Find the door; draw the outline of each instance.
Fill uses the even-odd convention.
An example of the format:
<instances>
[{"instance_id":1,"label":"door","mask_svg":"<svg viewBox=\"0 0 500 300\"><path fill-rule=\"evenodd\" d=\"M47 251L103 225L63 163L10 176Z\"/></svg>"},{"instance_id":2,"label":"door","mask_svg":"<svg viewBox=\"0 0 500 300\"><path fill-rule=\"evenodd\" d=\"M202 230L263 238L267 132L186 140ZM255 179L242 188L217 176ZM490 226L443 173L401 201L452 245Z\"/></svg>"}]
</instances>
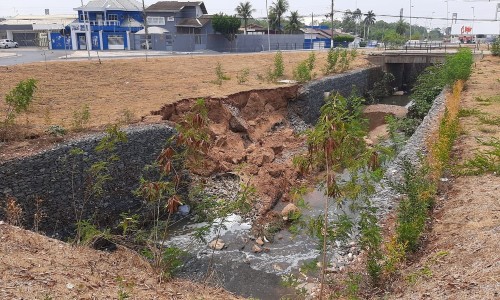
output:
<instances>
[{"instance_id":1,"label":"door","mask_svg":"<svg viewBox=\"0 0 500 300\"><path fill-rule=\"evenodd\" d=\"M86 39L85 35L79 35L78 37L79 49L82 50L86 50L87 48Z\"/></svg>"},{"instance_id":2,"label":"door","mask_svg":"<svg viewBox=\"0 0 500 300\"><path fill-rule=\"evenodd\" d=\"M113 50L124 50L125 48L124 41L124 37L120 35L109 35L108 38L108 49Z\"/></svg>"}]
</instances>

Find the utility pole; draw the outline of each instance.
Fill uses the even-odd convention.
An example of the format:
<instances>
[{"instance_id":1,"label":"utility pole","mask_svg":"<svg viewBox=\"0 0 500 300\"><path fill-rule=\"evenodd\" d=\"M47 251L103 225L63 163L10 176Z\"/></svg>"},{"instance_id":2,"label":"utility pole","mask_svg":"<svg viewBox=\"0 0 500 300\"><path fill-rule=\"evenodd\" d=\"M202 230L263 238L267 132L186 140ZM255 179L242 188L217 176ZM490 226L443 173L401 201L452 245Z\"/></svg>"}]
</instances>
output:
<instances>
[{"instance_id":1,"label":"utility pole","mask_svg":"<svg viewBox=\"0 0 500 300\"><path fill-rule=\"evenodd\" d=\"M148 31L147 17L145 9L145 5L144 0L142 0L143 12L143 18L145 29L145 33L146 39L145 44L146 48L145 53L146 57L146 61L148 61L149 39L148 41L149 36Z\"/></svg>"},{"instance_id":2,"label":"utility pole","mask_svg":"<svg viewBox=\"0 0 500 300\"><path fill-rule=\"evenodd\" d=\"M331 3L331 17L330 15L331 19L331 48L333 48L334 40L333 34L334 32L333 24L334 16L333 18L334 14L334 0L332 0Z\"/></svg>"},{"instance_id":3,"label":"utility pole","mask_svg":"<svg viewBox=\"0 0 500 300\"><path fill-rule=\"evenodd\" d=\"M313 35L312 33L314 29L314 13L311 13L311 28L312 30L310 35L311 49L312 50L314 49L313 44Z\"/></svg>"},{"instance_id":4,"label":"utility pole","mask_svg":"<svg viewBox=\"0 0 500 300\"><path fill-rule=\"evenodd\" d=\"M270 42L270 25L269 14L268 1L266 0L266 13L267 27L268 43L268 49L269 53L271 51Z\"/></svg>"},{"instance_id":5,"label":"utility pole","mask_svg":"<svg viewBox=\"0 0 500 300\"><path fill-rule=\"evenodd\" d=\"M412 4L411 0L410 1L410 23L409 36L409 40L413 39L412 38Z\"/></svg>"},{"instance_id":6,"label":"utility pole","mask_svg":"<svg viewBox=\"0 0 500 300\"><path fill-rule=\"evenodd\" d=\"M89 44L92 45L88 42L90 42L90 23L89 16L88 12L86 17L84 10L83 1L84 0L81 0L82 12L83 17L84 21L84 25L86 29L85 36L86 47L87 49L88 55L88 59L91 60L90 49Z\"/></svg>"}]
</instances>

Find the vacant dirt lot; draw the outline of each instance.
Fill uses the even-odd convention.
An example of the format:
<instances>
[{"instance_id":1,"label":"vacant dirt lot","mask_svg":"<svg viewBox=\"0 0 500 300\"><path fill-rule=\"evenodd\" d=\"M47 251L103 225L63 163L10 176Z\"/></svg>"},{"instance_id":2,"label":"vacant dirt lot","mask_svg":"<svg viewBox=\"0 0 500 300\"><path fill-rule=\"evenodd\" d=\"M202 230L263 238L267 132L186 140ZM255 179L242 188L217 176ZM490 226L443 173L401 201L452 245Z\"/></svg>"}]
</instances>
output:
<instances>
[{"instance_id":1,"label":"vacant dirt lot","mask_svg":"<svg viewBox=\"0 0 500 300\"><path fill-rule=\"evenodd\" d=\"M26 117L19 118L19 123L28 124L34 131L43 132L50 125L61 125L67 128L71 127L74 111L82 108L85 104L89 105L91 114L89 126L93 127L113 123L121 119L139 119L143 116L149 115L150 111L159 109L162 105L186 98L213 96L223 96L240 91L273 87L278 85L258 79L259 75L265 77L274 60L274 53L201 56L176 56L160 58L149 58L147 62L145 58L105 61L101 64L95 61L41 63L8 67L3 67L0 71L0 112L5 109L3 98L20 80L31 78L38 80L38 87L31 111ZM293 68L301 61L307 58L310 52L284 52L283 56L285 65L285 79L291 79ZM224 71L230 78L220 86L213 83L216 78L215 71L218 62ZM317 58L314 72L320 76L326 60L326 52L316 52ZM248 82L238 85L237 73L245 69L249 70ZM368 65L367 61L361 56L351 64L351 68L357 68ZM129 117L124 117L126 109Z\"/></svg>"}]
</instances>

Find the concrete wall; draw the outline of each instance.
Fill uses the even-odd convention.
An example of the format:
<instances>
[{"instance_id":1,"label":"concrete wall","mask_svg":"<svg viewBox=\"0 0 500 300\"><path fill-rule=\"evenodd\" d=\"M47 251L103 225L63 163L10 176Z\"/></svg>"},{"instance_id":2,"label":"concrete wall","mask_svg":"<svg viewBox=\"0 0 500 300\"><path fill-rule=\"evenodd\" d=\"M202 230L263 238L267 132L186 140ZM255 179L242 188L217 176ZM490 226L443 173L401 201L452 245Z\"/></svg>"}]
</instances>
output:
<instances>
[{"instance_id":1,"label":"concrete wall","mask_svg":"<svg viewBox=\"0 0 500 300\"><path fill-rule=\"evenodd\" d=\"M304 85L299 91L297 99L290 103L291 109L308 124L314 124L320 115L320 109L324 103L324 92L336 91L345 96L350 96L354 86L360 95L362 95L371 89L374 83L382 77L382 67L373 67L368 69L357 70L346 73L328 77L312 81Z\"/></svg>"},{"instance_id":2,"label":"concrete wall","mask_svg":"<svg viewBox=\"0 0 500 300\"><path fill-rule=\"evenodd\" d=\"M220 52L254 52L267 51L269 47L268 39L268 35L237 35L237 38L232 43L219 34L214 34L209 36L208 34L207 49ZM285 34L281 35L270 35L271 50L288 50L303 49L304 41L304 34L289 35Z\"/></svg>"},{"instance_id":3,"label":"concrete wall","mask_svg":"<svg viewBox=\"0 0 500 300\"><path fill-rule=\"evenodd\" d=\"M45 214L39 229L50 236L67 237L72 235L75 221L74 202L80 203L88 176L85 171L90 165L103 158L93 150L104 134L94 134L81 139L58 145L51 149L27 158L11 160L0 164L0 207L5 207L5 196L10 195L15 196L23 209L23 226L32 229L35 210L35 198L40 197L43 201L41 208ZM128 137L128 143L118 145L116 152L121 159L110 167L112 179L106 187L108 191L113 191L103 198L94 200L86 206L87 213L83 219L88 219L97 207L98 212L96 216L100 225L109 225L118 219L121 212L133 211L141 208L142 201L133 195L132 191L137 188L144 166L153 162L165 145L168 138L174 134L174 129L165 125L149 125L138 127L131 127L125 130ZM85 151L83 155L70 155L70 150L79 148ZM4 211L0 208L0 219L4 219Z\"/></svg>"}]
</instances>

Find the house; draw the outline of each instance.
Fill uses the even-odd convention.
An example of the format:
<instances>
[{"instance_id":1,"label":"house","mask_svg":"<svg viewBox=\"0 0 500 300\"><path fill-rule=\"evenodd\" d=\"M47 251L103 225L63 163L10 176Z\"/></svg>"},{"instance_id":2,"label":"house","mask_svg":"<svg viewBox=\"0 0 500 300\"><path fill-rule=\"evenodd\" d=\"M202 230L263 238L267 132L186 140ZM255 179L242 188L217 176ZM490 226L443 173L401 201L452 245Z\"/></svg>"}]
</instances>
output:
<instances>
[{"instance_id":1,"label":"house","mask_svg":"<svg viewBox=\"0 0 500 300\"><path fill-rule=\"evenodd\" d=\"M304 34L304 49L317 49L330 48L331 46L332 33L328 26L309 26L300 29ZM333 36L337 36L341 34L341 31L334 29Z\"/></svg>"},{"instance_id":2,"label":"house","mask_svg":"<svg viewBox=\"0 0 500 300\"><path fill-rule=\"evenodd\" d=\"M133 0L92 0L85 5L74 9L78 12L78 20L70 25L70 31L72 47L73 50L83 50L87 49L98 50L116 50L131 49L131 34L143 29L143 8L140 2Z\"/></svg>"},{"instance_id":3,"label":"house","mask_svg":"<svg viewBox=\"0 0 500 300\"><path fill-rule=\"evenodd\" d=\"M206 48L207 38L207 34L214 34L211 21L211 15L208 15L205 5L202 1L189 2L171 1L160 1L149 6L146 10L146 23L148 27L159 27L166 30L165 35L166 50L185 51L201 50ZM153 49L163 50L163 35L159 38L152 35L152 39ZM155 41L160 40L160 45Z\"/></svg>"},{"instance_id":4,"label":"house","mask_svg":"<svg viewBox=\"0 0 500 300\"><path fill-rule=\"evenodd\" d=\"M76 14L52 15L46 14L48 15L18 15L14 17L9 17L0 22L0 39L8 39L16 41L21 46L34 46L45 47L50 46L48 37L52 31L60 32L58 31L71 23L76 19Z\"/></svg>"}]
</instances>

